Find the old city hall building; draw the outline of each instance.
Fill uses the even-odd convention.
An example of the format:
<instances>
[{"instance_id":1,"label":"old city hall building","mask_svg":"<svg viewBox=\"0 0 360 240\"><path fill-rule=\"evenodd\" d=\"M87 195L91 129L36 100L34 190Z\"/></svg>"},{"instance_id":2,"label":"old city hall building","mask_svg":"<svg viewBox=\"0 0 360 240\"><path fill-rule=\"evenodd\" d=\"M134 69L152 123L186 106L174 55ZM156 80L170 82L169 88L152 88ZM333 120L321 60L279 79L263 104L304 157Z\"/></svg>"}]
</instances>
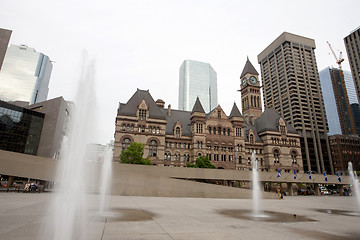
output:
<instances>
[{"instance_id":1,"label":"old city hall building","mask_svg":"<svg viewBox=\"0 0 360 240\"><path fill-rule=\"evenodd\" d=\"M148 157L154 165L178 167L186 167L187 162L194 163L198 156L207 156L213 165L221 169L251 169L251 155L254 150L262 171L274 171L281 170L287 172L294 171L303 172L303 166L301 154L300 137L292 126L288 124L274 109L267 108L262 112L261 88L257 72L248 59L241 75L241 89L242 115L235 103L228 117L219 105L207 114L198 98L195 103L191 112L172 109L170 105L164 109L165 102L161 100L154 101L149 91L137 90L127 103L120 103L117 114L116 123L114 153L114 161L119 162L121 151L127 148L131 142L138 142L144 144L144 157Z\"/></svg>"}]
</instances>

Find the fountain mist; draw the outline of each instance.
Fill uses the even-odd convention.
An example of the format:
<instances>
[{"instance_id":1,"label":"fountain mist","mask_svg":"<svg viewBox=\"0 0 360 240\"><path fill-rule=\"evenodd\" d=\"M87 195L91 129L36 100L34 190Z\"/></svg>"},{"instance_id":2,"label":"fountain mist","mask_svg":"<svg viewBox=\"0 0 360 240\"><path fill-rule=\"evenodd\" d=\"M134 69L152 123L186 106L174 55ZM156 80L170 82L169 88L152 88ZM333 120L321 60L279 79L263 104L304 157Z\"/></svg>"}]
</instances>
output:
<instances>
[{"instance_id":1,"label":"fountain mist","mask_svg":"<svg viewBox=\"0 0 360 240\"><path fill-rule=\"evenodd\" d=\"M113 152L112 147L108 146L105 151L104 161L102 165L101 171L100 190L100 205L99 209L102 213L109 208L109 203L106 203L107 198L107 194L111 191L110 190L109 188L111 179L112 171L112 166Z\"/></svg>"},{"instance_id":2,"label":"fountain mist","mask_svg":"<svg viewBox=\"0 0 360 240\"><path fill-rule=\"evenodd\" d=\"M87 211L87 201L88 197L86 195L87 183L91 182L91 176L89 176L89 165L85 159L86 153L86 145L90 142L91 134L94 129L92 122L94 118L93 109L95 109L94 78L93 65L88 63L87 59L84 57L82 70L75 101L69 122L67 135L62 144L61 155L58 163L56 180L57 186L57 192L53 195L54 198L49 209L52 219L48 220L42 235L42 239L64 240L79 239L82 233L86 232L85 228L87 219L86 213Z\"/></svg>"},{"instance_id":3,"label":"fountain mist","mask_svg":"<svg viewBox=\"0 0 360 240\"><path fill-rule=\"evenodd\" d=\"M359 180L353 170L352 162L348 162L348 169L350 176L352 180L353 189L354 189L355 198L357 206L357 212L360 212L360 191Z\"/></svg>"}]
</instances>

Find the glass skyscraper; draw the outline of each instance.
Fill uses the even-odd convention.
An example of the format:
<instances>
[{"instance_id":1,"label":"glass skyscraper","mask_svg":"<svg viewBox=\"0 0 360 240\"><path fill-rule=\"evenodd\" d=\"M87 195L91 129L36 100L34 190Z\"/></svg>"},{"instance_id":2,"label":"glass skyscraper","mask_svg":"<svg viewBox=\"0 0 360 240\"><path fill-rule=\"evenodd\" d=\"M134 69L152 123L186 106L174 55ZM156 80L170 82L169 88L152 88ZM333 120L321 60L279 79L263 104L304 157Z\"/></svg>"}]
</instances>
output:
<instances>
[{"instance_id":1,"label":"glass skyscraper","mask_svg":"<svg viewBox=\"0 0 360 240\"><path fill-rule=\"evenodd\" d=\"M205 112L209 112L213 109L218 105L217 94L217 74L209 63L202 62L190 60L185 60L182 64L180 68L179 75L179 99L178 106L179 110L191 111L195 103L197 97L198 97L203 107Z\"/></svg>"},{"instance_id":2,"label":"glass skyscraper","mask_svg":"<svg viewBox=\"0 0 360 240\"><path fill-rule=\"evenodd\" d=\"M342 70L335 68L326 68L318 73L319 74L324 101L328 124L329 129L328 133L329 135L342 134L350 135L356 133L354 120L352 112L349 101L348 93L347 88L351 89L349 82L348 75L345 79L345 74ZM352 85L352 89L354 88ZM356 94L355 97L356 100Z\"/></svg>"},{"instance_id":3,"label":"glass skyscraper","mask_svg":"<svg viewBox=\"0 0 360 240\"><path fill-rule=\"evenodd\" d=\"M360 106L358 102L357 93L356 95L356 90L351 72L346 70L343 70L346 87L349 100L350 106L352 110L352 115L353 117L357 135L360 135Z\"/></svg>"},{"instance_id":4,"label":"glass skyscraper","mask_svg":"<svg viewBox=\"0 0 360 240\"><path fill-rule=\"evenodd\" d=\"M48 56L35 51L36 50L25 45L11 45L7 50L0 74L0 100L9 101L24 101L32 104L46 100L48 93L48 87L52 69L52 64Z\"/></svg>"}]
</instances>

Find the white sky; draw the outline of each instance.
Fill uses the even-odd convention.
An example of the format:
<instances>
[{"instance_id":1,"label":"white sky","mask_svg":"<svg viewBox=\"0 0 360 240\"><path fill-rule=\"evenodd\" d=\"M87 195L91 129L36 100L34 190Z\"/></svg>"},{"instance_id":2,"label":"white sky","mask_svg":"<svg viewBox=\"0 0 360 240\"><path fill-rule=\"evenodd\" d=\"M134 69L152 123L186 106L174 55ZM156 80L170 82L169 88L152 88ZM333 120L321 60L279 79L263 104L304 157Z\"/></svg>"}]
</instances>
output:
<instances>
[{"instance_id":1,"label":"white sky","mask_svg":"<svg viewBox=\"0 0 360 240\"><path fill-rule=\"evenodd\" d=\"M191 59L210 63L217 73L218 85L218 101L228 115L234 102L240 107L240 82L239 77L246 61L247 55L260 74L260 68L257 62L257 55L284 31L314 39L316 43L316 54L319 71L328 66L337 66L326 41L330 42L337 55L342 51L345 59L343 69L350 70L347 58L343 38L360 25L360 0L335 1L331 0L304 0L300 1L282 0L263 1L257 0L220 0L216 1L206 0L181 0L177 1L165 0L138 1L134 0L124 1L94 0L82 1L14 0L8 1L0 0L0 27L13 30L9 44L25 44L49 56L51 60L55 61L49 87L49 99L61 96L66 100L74 100L80 73L82 51L87 50L89 57L95 60L96 97L97 101L96 110L98 114L98 136L95 142L104 144L113 139L118 102L127 102L137 89L149 90L154 99L163 99L166 105L171 104L176 110L178 105L178 94L179 68L184 59Z\"/></svg>"}]
</instances>

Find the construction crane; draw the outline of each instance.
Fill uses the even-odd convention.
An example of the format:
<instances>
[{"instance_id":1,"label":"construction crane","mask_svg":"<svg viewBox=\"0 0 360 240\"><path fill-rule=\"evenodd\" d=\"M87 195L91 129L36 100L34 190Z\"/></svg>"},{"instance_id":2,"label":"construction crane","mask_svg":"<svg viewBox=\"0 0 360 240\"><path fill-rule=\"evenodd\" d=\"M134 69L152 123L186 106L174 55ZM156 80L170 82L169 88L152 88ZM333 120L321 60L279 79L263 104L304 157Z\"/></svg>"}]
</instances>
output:
<instances>
[{"instance_id":1,"label":"construction crane","mask_svg":"<svg viewBox=\"0 0 360 240\"><path fill-rule=\"evenodd\" d=\"M330 49L332 53L335 58L336 62L338 65L340 70L342 70L341 64L344 60L344 58L342 58L342 53L340 50L339 58L337 58L335 53L331 46L331 45L327 40L327 44L328 44Z\"/></svg>"}]
</instances>

